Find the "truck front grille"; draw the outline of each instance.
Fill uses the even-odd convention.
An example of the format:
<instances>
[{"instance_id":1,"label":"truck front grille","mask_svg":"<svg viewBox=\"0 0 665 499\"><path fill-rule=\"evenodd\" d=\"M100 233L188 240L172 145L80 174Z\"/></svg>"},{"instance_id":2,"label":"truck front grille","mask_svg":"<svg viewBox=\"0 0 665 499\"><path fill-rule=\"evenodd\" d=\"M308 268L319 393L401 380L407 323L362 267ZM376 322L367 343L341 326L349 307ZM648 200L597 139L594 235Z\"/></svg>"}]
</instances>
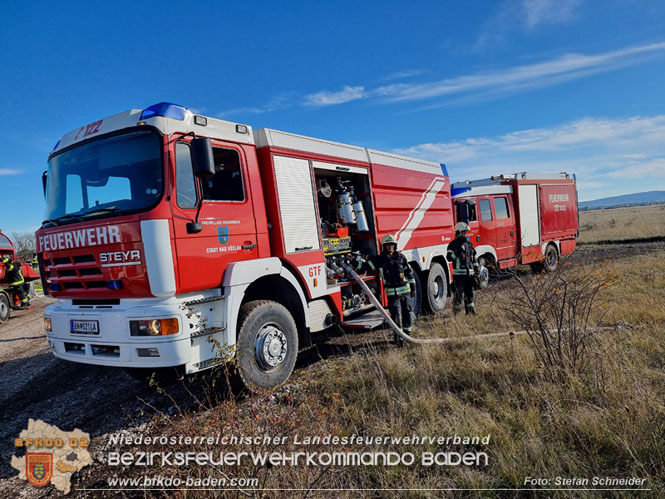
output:
<instances>
[{"instance_id":1,"label":"truck front grille","mask_svg":"<svg viewBox=\"0 0 665 499\"><path fill-rule=\"evenodd\" d=\"M58 284L62 290L75 290L98 289L107 288L107 282L100 279L102 272L101 268L98 266L94 255L90 254L61 257L56 257L51 260L47 259L43 262L49 285Z\"/></svg>"}]
</instances>

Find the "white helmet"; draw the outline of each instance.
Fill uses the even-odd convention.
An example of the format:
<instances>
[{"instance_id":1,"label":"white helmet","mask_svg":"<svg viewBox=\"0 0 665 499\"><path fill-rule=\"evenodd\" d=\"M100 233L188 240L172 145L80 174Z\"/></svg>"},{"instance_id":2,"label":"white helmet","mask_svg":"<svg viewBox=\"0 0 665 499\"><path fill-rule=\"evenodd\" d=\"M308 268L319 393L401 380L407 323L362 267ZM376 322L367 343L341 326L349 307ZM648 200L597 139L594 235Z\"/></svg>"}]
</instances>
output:
<instances>
[{"instance_id":1,"label":"white helmet","mask_svg":"<svg viewBox=\"0 0 665 499\"><path fill-rule=\"evenodd\" d=\"M470 227L464 222L458 222L455 226L455 230L456 232L460 232L469 231L470 229Z\"/></svg>"}]
</instances>

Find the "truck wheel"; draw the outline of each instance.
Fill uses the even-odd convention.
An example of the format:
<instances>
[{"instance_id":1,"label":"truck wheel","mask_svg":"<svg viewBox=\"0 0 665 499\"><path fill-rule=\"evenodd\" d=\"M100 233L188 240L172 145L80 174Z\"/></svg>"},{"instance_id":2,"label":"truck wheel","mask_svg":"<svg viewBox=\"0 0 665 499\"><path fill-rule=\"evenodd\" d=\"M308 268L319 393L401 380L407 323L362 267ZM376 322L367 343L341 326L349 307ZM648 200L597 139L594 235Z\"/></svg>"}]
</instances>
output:
<instances>
[{"instance_id":1,"label":"truck wheel","mask_svg":"<svg viewBox=\"0 0 665 499\"><path fill-rule=\"evenodd\" d=\"M549 272L553 272L557 267L559 259L559 255L557 250L555 246L550 244L546 249L544 259L544 267L545 271Z\"/></svg>"},{"instance_id":2,"label":"truck wheel","mask_svg":"<svg viewBox=\"0 0 665 499\"><path fill-rule=\"evenodd\" d=\"M259 389L270 389L280 385L287 380L294 368L298 351L298 335L295 321L287 309L282 305L276 302L265 300L258 300L246 303L241 308L239 321L237 358L240 376L245 386L252 391Z\"/></svg>"},{"instance_id":3,"label":"truck wheel","mask_svg":"<svg viewBox=\"0 0 665 499\"><path fill-rule=\"evenodd\" d=\"M443 267L438 263L433 263L431 266L427 276L427 280L424 295L424 304L426 309L430 312L435 314L443 311L446 305L448 290L448 282L446 274Z\"/></svg>"},{"instance_id":4,"label":"truck wheel","mask_svg":"<svg viewBox=\"0 0 665 499\"><path fill-rule=\"evenodd\" d=\"M478 258L479 286L480 289L485 289L489 287L489 283L490 279L488 264L487 259L483 257Z\"/></svg>"},{"instance_id":5,"label":"truck wheel","mask_svg":"<svg viewBox=\"0 0 665 499\"><path fill-rule=\"evenodd\" d=\"M10 314L10 307L8 298L6 294L0 292L0 323L3 323L9 320Z\"/></svg>"}]
</instances>

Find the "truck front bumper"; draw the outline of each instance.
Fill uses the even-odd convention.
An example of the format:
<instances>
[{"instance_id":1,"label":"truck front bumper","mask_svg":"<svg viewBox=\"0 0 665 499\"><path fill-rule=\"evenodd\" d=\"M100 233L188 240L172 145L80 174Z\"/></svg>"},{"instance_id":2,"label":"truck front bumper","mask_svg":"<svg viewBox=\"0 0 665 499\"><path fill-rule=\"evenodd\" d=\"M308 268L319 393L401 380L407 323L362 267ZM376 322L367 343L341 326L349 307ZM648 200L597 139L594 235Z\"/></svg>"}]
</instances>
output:
<instances>
[{"instance_id":1,"label":"truck front bumper","mask_svg":"<svg viewBox=\"0 0 665 499\"><path fill-rule=\"evenodd\" d=\"M46 308L44 317L51 320L51 331L46 332L48 342L55 356L67 360L83 363L108 366L149 368L179 366L189 363L191 358L190 320L187 316L180 300L174 298L162 299L149 299L121 300L120 305L95 305L87 306L73 305L71 300L62 300ZM160 336L130 336L130 320L141 320L167 319L176 317L179 325L178 333ZM72 320L97 325L98 332L86 333L72 333Z\"/></svg>"}]
</instances>

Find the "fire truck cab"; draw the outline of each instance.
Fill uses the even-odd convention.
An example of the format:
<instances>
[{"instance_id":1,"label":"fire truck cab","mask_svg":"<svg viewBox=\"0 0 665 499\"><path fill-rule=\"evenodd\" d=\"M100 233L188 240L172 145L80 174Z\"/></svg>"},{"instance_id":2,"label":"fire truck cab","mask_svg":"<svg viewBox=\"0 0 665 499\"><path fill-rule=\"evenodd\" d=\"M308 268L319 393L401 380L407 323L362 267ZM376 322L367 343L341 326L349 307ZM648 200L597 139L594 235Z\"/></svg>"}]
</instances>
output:
<instances>
[{"instance_id":1,"label":"fire truck cab","mask_svg":"<svg viewBox=\"0 0 665 499\"><path fill-rule=\"evenodd\" d=\"M50 154L48 171L43 175L47 216L37 234L37 249L46 292L58 300L44 311L47 337L55 356L71 361L129 368L182 367L186 373L196 373L237 355L242 379L252 387L273 387L285 381L293 369L299 346L308 343L310 335L338 323L347 328L371 328L384 322L342 268L341 261L379 252L379 241L387 232L397 235L398 249L406 255L420 282L414 305L435 311L444 309L451 275L445 257L447 243L452 239L453 217L448 174L441 164L269 129L253 130L247 125L201 116L175 104L161 103L142 110L130 110L84 126L65 135ZM379 276L367 275L366 282L385 304L386 298Z\"/></svg>"},{"instance_id":2,"label":"fire truck cab","mask_svg":"<svg viewBox=\"0 0 665 499\"><path fill-rule=\"evenodd\" d=\"M577 193L574 175L566 173L554 174L536 174L520 173L516 174L494 176L486 179L453 183L452 189L457 221L467 222L470 228L469 237L476 249L480 270L480 287L486 287L489 282L489 268L499 270L530 263L534 268L543 268L548 271L555 270L560 256L572 253L575 247L578 230Z\"/></svg>"}]
</instances>

